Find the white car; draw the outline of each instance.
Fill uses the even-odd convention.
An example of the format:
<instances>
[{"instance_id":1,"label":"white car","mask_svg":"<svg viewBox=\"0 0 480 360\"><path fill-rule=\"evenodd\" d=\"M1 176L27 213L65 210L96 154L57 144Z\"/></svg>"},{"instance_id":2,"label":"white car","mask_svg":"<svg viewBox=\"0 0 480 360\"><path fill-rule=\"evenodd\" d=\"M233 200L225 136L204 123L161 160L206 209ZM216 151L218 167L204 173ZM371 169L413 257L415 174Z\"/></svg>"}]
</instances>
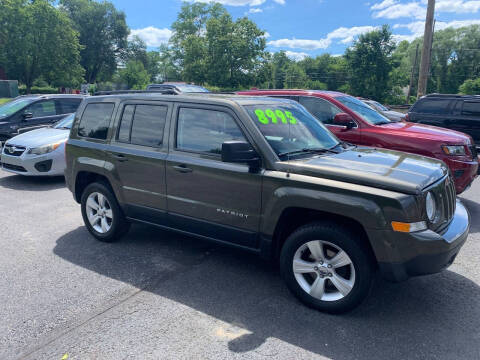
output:
<instances>
[{"instance_id":1,"label":"white car","mask_svg":"<svg viewBox=\"0 0 480 360\"><path fill-rule=\"evenodd\" d=\"M17 174L29 176L55 176L64 174L65 166L65 156L64 151L65 143L68 139L75 114L70 114L51 127L43 128L30 131L16 136L8 140L4 145L1 156L1 165L3 170Z\"/></svg>"}]
</instances>

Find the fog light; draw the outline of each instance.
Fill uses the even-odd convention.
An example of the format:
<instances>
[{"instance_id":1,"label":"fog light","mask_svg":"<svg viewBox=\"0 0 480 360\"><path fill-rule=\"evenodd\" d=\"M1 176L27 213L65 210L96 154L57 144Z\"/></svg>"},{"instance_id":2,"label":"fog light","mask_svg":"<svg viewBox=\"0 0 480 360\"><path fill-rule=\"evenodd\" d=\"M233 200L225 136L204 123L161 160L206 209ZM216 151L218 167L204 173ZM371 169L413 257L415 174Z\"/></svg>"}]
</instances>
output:
<instances>
[{"instance_id":1,"label":"fog light","mask_svg":"<svg viewBox=\"0 0 480 360\"><path fill-rule=\"evenodd\" d=\"M50 159L51 160L47 160L36 163L34 166L38 172L47 172L51 170L52 164L52 160Z\"/></svg>"}]
</instances>

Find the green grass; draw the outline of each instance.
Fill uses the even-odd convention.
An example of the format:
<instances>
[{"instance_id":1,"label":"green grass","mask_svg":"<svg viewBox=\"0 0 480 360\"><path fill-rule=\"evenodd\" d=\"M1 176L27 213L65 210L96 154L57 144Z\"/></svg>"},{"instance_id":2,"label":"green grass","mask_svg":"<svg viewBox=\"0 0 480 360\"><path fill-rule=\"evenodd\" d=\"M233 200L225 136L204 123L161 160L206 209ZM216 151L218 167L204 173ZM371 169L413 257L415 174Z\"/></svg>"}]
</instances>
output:
<instances>
[{"instance_id":1,"label":"green grass","mask_svg":"<svg viewBox=\"0 0 480 360\"><path fill-rule=\"evenodd\" d=\"M11 100L10 98L0 98L0 104L6 103L7 102Z\"/></svg>"}]
</instances>

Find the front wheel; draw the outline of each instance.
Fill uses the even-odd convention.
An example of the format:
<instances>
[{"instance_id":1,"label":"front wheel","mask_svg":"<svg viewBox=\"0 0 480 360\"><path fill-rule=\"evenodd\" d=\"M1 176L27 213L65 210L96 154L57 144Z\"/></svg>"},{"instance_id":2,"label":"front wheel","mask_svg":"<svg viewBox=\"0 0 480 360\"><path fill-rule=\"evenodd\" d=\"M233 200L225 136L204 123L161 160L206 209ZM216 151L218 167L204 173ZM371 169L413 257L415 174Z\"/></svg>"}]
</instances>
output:
<instances>
[{"instance_id":1,"label":"front wheel","mask_svg":"<svg viewBox=\"0 0 480 360\"><path fill-rule=\"evenodd\" d=\"M322 223L314 223L299 228L287 238L281 252L280 263L282 275L289 289L305 304L318 310L330 313L340 313L348 311L359 305L368 295L373 281L374 265L368 250L364 248L362 239L356 239L354 235L334 224Z\"/></svg>"},{"instance_id":2,"label":"front wheel","mask_svg":"<svg viewBox=\"0 0 480 360\"><path fill-rule=\"evenodd\" d=\"M90 233L96 238L101 241L108 242L112 242L121 238L129 229L129 224L122 212L114 195L106 184L102 183L92 183L86 187L82 195L81 204L82 215L86 226Z\"/></svg>"}]
</instances>

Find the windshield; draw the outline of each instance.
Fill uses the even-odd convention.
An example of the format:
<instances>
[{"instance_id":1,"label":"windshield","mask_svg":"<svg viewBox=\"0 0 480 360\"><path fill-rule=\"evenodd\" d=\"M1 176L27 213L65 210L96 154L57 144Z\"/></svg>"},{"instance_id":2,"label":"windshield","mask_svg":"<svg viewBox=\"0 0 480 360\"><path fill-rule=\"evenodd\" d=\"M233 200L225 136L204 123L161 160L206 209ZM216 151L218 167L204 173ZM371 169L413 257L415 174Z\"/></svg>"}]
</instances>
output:
<instances>
[{"instance_id":1,"label":"windshield","mask_svg":"<svg viewBox=\"0 0 480 360\"><path fill-rule=\"evenodd\" d=\"M277 155L282 156L288 153L307 151L308 149L325 150L331 149L339 145L339 141L324 125L305 110L305 108L297 103L283 100L273 103L243 106Z\"/></svg>"},{"instance_id":2,"label":"windshield","mask_svg":"<svg viewBox=\"0 0 480 360\"><path fill-rule=\"evenodd\" d=\"M384 116L379 113L371 108L360 100L350 96L342 96L334 98L349 108L356 113L356 114L369 123L374 125L378 125L391 123L391 121Z\"/></svg>"},{"instance_id":3,"label":"windshield","mask_svg":"<svg viewBox=\"0 0 480 360\"><path fill-rule=\"evenodd\" d=\"M176 86L180 91L188 93L209 92L209 90L203 87L197 85L181 84L175 84L175 88Z\"/></svg>"},{"instance_id":4,"label":"windshield","mask_svg":"<svg viewBox=\"0 0 480 360\"><path fill-rule=\"evenodd\" d=\"M4 118L13 114L25 107L37 99L35 98L18 98L4 104L0 106L0 118Z\"/></svg>"},{"instance_id":5,"label":"windshield","mask_svg":"<svg viewBox=\"0 0 480 360\"><path fill-rule=\"evenodd\" d=\"M75 115L74 113L67 116L61 120L56 123L53 127L53 128L58 129L71 129Z\"/></svg>"},{"instance_id":6,"label":"windshield","mask_svg":"<svg viewBox=\"0 0 480 360\"><path fill-rule=\"evenodd\" d=\"M373 102L374 104L383 111L389 111L389 108L388 108L382 104L378 102L374 101Z\"/></svg>"}]
</instances>

